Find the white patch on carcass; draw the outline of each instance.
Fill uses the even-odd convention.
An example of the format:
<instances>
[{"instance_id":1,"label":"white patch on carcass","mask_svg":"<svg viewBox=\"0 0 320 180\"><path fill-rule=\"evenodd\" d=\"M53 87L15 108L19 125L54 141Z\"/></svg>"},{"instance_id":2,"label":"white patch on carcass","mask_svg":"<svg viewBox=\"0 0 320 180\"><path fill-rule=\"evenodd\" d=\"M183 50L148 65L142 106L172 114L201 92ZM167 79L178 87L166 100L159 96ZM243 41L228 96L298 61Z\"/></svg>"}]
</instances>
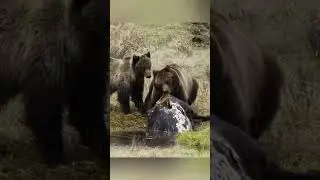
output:
<instances>
[{"instance_id":1,"label":"white patch on carcass","mask_svg":"<svg viewBox=\"0 0 320 180\"><path fill-rule=\"evenodd\" d=\"M172 108L169 110L172 110L174 117L178 122L176 124L177 130L178 128L178 133L179 133L191 130L191 124L189 119L186 115L185 117L185 113L183 109L178 109L178 107L181 107L180 104L173 102L171 102L171 104ZM182 110L183 112L179 111Z\"/></svg>"}]
</instances>

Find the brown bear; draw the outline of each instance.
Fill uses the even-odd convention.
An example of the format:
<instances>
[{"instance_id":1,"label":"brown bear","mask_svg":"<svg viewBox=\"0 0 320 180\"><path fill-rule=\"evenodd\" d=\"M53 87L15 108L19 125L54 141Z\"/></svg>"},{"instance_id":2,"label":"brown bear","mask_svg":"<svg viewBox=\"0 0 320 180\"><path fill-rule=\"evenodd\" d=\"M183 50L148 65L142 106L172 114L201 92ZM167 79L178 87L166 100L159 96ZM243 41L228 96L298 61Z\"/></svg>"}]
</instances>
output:
<instances>
[{"instance_id":1,"label":"brown bear","mask_svg":"<svg viewBox=\"0 0 320 180\"><path fill-rule=\"evenodd\" d=\"M0 107L8 103L11 98L21 93L25 107L25 120L27 125L33 133L37 144L48 165L55 166L64 160L62 132L62 115L64 107L68 108L69 120L79 132L83 144L89 147L93 154L97 155L98 159L106 163L109 159L109 140L104 116L105 106L104 98L106 94L108 76L107 71L109 69L108 54L107 50L109 33L108 2L99 0L39 0L35 1L23 0L1 0L0 5L0 43Z\"/></svg>"},{"instance_id":2,"label":"brown bear","mask_svg":"<svg viewBox=\"0 0 320 180\"><path fill-rule=\"evenodd\" d=\"M309 17L308 25L307 30L307 34L308 40L310 44L312 50L315 56L316 57L320 57L320 12L315 10L316 11L311 11Z\"/></svg>"},{"instance_id":3,"label":"brown bear","mask_svg":"<svg viewBox=\"0 0 320 180\"><path fill-rule=\"evenodd\" d=\"M211 35L210 33L211 42L210 57L212 66L211 71L211 103L210 114L214 114L226 121L239 127L253 137L258 138L266 129L272 121L279 107L281 91L283 83L283 74L274 57L261 48L258 44L237 30L224 16L212 11L211 14Z\"/></svg>"},{"instance_id":4,"label":"brown bear","mask_svg":"<svg viewBox=\"0 0 320 180\"><path fill-rule=\"evenodd\" d=\"M176 64L171 64L166 66L162 69L158 71L156 70L153 71L153 79L150 85L148 93L145 100L145 109L148 110L153 107L162 95L164 93L168 93L177 98L191 105L195 100L197 96L199 85L197 81L182 67Z\"/></svg>"},{"instance_id":5,"label":"brown bear","mask_svg":"<svg viewBox=\"0 0 320 180\"><path fill-rule=\"evenodd\" d=\"M133 55L133 57L126 57L123 59L116 59L112 58L110 65L111 80L110 87L110 95L117 91L118 95L118 100L120 104L122 110L124 114L130 113L130 97L134 103L141 113L145 112L143 104L143 96L144 82L144 78L151 78L151 56L149 51L141 56Z\"/></svg>"}]
</instances>

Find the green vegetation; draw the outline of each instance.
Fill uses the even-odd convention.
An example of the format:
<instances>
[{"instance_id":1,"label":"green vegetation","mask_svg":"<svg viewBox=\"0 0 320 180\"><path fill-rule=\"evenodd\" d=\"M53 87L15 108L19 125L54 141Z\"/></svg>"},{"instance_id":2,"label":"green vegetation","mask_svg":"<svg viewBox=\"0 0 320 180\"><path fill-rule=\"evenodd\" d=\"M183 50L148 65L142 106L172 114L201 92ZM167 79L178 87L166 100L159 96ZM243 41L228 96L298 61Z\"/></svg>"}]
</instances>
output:
<instances>
[{"instance_id":1,"label":"green vegetation","mask_svg":"<svg viewBox=\"0 0 320 180\"><path fill-rule=\"evenodd\" d=\"M210 127L209 123L203 123L201 127L196 131L185 132L178 135L177 139L179 143L179 144L196 149L201 152L210 150Z\"/></svg>"}]
</instances>

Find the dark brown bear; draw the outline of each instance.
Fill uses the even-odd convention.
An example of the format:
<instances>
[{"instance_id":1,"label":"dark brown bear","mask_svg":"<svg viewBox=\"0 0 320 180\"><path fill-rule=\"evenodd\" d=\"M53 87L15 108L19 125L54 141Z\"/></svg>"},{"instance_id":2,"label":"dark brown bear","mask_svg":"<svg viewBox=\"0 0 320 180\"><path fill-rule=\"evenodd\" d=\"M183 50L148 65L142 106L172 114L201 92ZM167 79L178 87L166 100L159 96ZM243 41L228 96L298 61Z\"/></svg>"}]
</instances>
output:
<instances>
[{"instance_id":1,"label":"dark brown bear","mask_svg":"<svg viewBox=\"0 0 320 180\"><path fill-rule=\"evenodd\" d=\"M151 78L151 60L150 51L141 56L133 55L133 57L126 57L123 59L116 59L112 58L110 71L111 73L111 88L110 95L117 91L118 95L118 100L120 104L122 112L126 114L130 113L130 96L135 105L139 109L141 113L145 112L143 104L144 77Z\"/></svg>"},{"instance_id":2,"label":"dark brown bear","mask_svg":"<svg viewBox=\"0 0 320 180\"><path fill-rule=\"evenodd\" d=\"M258 44L238 31L226 18L212 11L211 18L211 53L211 61L212 65L211 84L211 114L214 114L226 121L242 128L245 132L249 133L252 137L257 138L263 133L272 121L279 107L280 101L281 88L283 83L283 75L278 65L273 57L261 49Z\"/></svg>"},{"instance_id":3,"label":"dark brown bear","mask_svg":"<svg viewBox=\"0 0 320 180\"><path fill-rule=\"evenodd\" d=\"M307 35L311 48L314 53L315 57L320 57L320 12L318 11L311 11L309 17L310 15L309 19L307 31Z\"/></svg>"},{"instance_id":4,"label":"dark brown bear","mask_svg":"<svg viewBox=\"0 0 320 180\"><path fill-rule=\"evenodd\" d=\"M0 106L4 105L17 94L22 93L25 107L26 123L30 128L36 138L37 145L50 166L54 166L61 162L64 158L62 136L62 115L64 106L68 107L70 121L79 132L83 143L91 149L93 154L97 155L100 160L107 162L109 158L109 145L104 115L105 105L104 98L107 86L106 81L109 62L107 61L108 53L106 49L108 45L108 5L107 1L95 0L39 0L35 1L23 0L1 0L0 5L0 93Z\"/></svg>"},{"instance_id":5,"label":"dark brown bear","mask_svg":"<svg viewBox=\"0 0 320 180\"><path fill-rule=\"evenodd\" d=\"M183 68L176 64L171 64L158 71L154 69L153 73L154 77L150 85L148 95L146 96L145 103L146 110L152 108L162 95L164 93L168 93L177 98L191 105L195 100L197 96L199 86L197 81Z\"/></svg>"}]
</instances>

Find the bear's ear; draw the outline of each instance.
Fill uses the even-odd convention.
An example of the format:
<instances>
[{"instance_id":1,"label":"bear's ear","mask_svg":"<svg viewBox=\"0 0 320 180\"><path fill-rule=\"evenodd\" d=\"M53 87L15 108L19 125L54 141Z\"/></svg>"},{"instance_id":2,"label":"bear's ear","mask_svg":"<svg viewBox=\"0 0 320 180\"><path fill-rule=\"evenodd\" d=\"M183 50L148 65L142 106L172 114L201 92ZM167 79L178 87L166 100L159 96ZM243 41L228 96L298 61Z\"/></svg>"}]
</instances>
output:
<instances>
[{"instance_id":1,"label":"bear's ear","mask_svg":"<svg viewBox=\"0 0 320 180\"><path fill-rule=\"evenodd\" d=\"M159 72L157 70L153 70L153 76L154 76Z\"/></svg>"},{"instance_id":2,"label":"bear's ear","mask_svg":"<svg viewBox=\"0 0 320 180\"><path fill-rule=\"evenodd\" d=\"M168 65L166 66L165 67L164 69L167 71L170 71L170 66Z\"/></svg>"},{"instance_id":3,"label":"bear's ear","mask_svg":"<svg viewBox=\"0 0 320 180\"><path fill-rule=\"evenodd\" d=\"M133 59L132 57L133 60L133 64L135 64L139 61L140 57L136 55L133 55Z\"/></svg>"},{"instance_id":4,"label":"bear's ear","mask_svg":"<svg viewBox=\"0 0 320 180\"><path fill-rule=\"evenodd\" d=\"M145 55L149 58L151 58L150 52L147 52Z\"/></svg>"}]
</instances>

